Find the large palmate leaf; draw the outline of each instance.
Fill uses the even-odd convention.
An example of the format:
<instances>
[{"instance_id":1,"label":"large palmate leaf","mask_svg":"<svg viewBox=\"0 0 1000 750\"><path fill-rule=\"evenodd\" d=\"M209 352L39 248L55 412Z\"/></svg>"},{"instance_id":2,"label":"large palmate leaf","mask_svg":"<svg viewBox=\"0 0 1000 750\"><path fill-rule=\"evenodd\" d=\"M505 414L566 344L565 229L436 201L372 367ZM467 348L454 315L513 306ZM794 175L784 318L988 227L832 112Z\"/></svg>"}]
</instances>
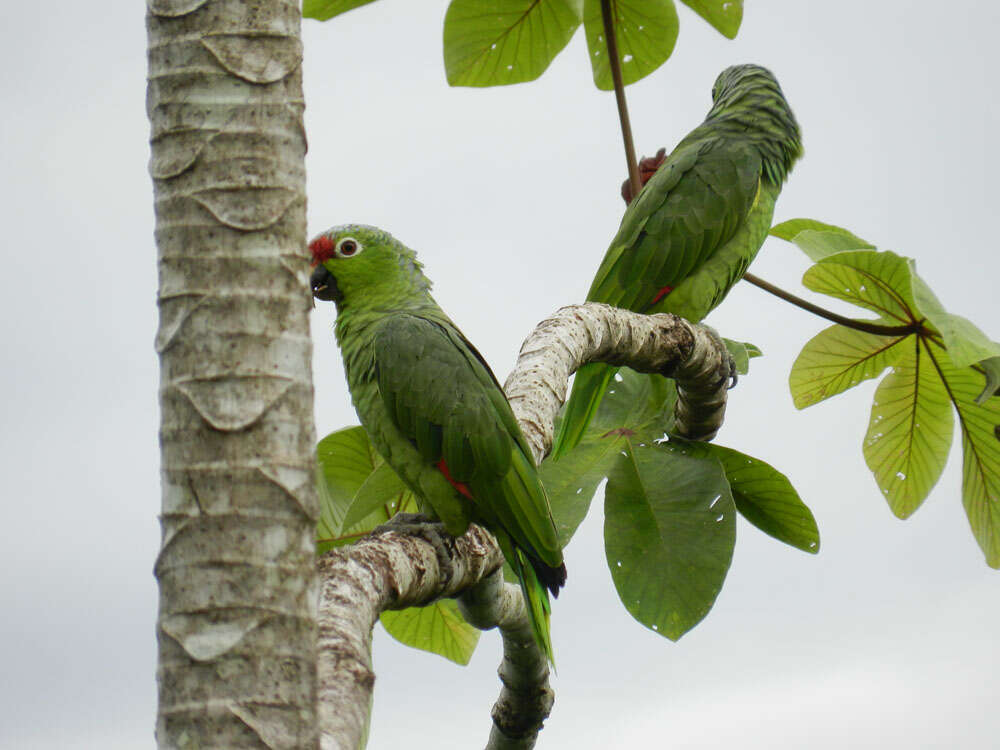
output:
<instances>
[{"instance_id":1,"label":"large palmate leaf","mask_svg":"<svg viewBox=\"0 0 1000 750\"><path fill-rule=\"evenodd\" d=\"M380 616L382 625L391 636L405 645L440 655L460 665L467 665L479 641L480 631L467 623L463 618L454 599L440 599L426 606L384 611Z\"/></svg>"},{"instance_id":2,"label":"large palmate leaf","mask_svg":"<svg viewBox=\"0 0 1000 750\"><path fill-rule=\"evenodd\" d=\"M605 542L607 559L618 594L626 609L643 625L675 641L707 615L720 591L730 565L735 538L735 505L719 461L688 455L684 447L670 443L642 445L630 441L624 455L612 467L605 493Z\"/></svg>"},{"instance_id":3,"label":"large palmate leaf","mask_svg":"<svg viewBox=\"0 0 1000 750\"><path fill-rule=\"evenodd\" d=\"M1000 567L1000 399L996 398L1000 384L1000 346L967 319L947 312L925 281L917 274L913 260L892 253L866 249L835 251L839 247L864 241L841 228L801 218L773 227L771 234L796 243L818 261L802 278L806 287L879 313L878 321L861 321L867 332L837 325L821 333L806 345L793 368L790 383L796 406L805 406L845 390L861 380L877 376L890 364L893 368L877 388L862 453L882 493L896 515L905 519L919 507L941 475L951 446L954 408L958 416L963 448L962 498L973 532L990 566ZM882 326L881 335L871 329Z\"/></svg>"},{"instance_id":4,"label":"large palmate leaf","mask_svg":"<svg viewBox=\"0 0 1000 750\"><path fill-rule=\"evenodd\" d=\"M841 325L834 325L820 332L805 345L794 362L789 378L789 384L795 407L802 409L842 392L864 381L878 376L902 354L900 343L906 340L906 336L888 337L851 329Z\"/></svg>"},{"instance_id":5,"label":"large palmate leaf","mask_svg":"<svg viewBox=\"0 0 1000 750\"><path fill-rule=\"evenodd\" d=\"M569 41L581 22L581 0L452 0L446 13L444 25L444 61L449 85L483 87L520 83L537 79Z\"/></svg>"},{"instance_id":6,"label":"large palmate leaf","mask_svg":"<svg viewBox=\"0 0 1000 750\"><path fill-rule=\"evenodd\" d=\"M674 48L679 28L676 10L672 0L611 0L611 11L624 85L628 85L650 74L668 59ZM600 0L585 0L583 15L588 48L595 85L602 90L613 90L613 82L604 27Z\"/></svg>"},{"instance_id":7,"label":"large palmate leaf","mask_svg":"<svg viewBox=\"0 0 1000 750\"><path fill-rule=\"evenodd\" d=\"M863 453L867 464L894 514L905 519L918 508L939 478L944 468L952 441L953 417L947 391L931 361L923 354L920 342L911 336L906 345L900 348L904 355L895 362L892 372L883 379L875 393L868 430L863 445Z\"/></svg>"}]
</instances>

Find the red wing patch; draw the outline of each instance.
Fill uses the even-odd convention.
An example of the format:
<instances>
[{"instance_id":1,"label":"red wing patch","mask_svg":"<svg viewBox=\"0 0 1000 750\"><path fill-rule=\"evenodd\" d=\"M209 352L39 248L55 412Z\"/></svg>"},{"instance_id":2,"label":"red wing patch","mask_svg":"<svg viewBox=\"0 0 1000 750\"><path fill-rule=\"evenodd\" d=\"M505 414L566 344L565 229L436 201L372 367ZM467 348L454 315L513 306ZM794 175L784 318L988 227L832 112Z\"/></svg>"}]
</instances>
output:
<instances>
[{"instance_id":1,"label":"red wing patch","mask_svg":"<svg viewBox=\"0 0 1000 750\"><path fill-rule=\"evenodd\" d=\"M451 476L446 463L443 458L437 462L436 466L441 472L447 481L461 494L470 500L474 499L471 493L466 485L453 479Z\"/></svg>"},{"instance_id":2,"label":"red wing patch","mask_svg":"<svg viewBox=\"0 0 1000 750\"><path fill-rule=\"evenodd\" d=\"M661 300L664 296L668 295L675 288L671 286L663 286L658 292L650 304L654 305Z\"/></svg>"}]
</instances>

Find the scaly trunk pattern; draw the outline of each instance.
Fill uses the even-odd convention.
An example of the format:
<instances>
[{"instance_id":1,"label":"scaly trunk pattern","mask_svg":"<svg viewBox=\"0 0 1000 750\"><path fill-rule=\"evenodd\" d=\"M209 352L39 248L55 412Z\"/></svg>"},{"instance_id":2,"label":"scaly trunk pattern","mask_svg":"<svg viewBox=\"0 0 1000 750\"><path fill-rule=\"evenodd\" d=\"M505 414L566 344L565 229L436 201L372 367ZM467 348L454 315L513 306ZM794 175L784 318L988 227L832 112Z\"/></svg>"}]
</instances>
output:
<instances>
[{"instance_id":1,"label":"scaly trunk pattern","mask_svg":"<svg viewBox=\"0 0 1000 750\"><path fill-rule=\"evenodd\" d=\"M160 747L315 748L316 742L314 523L318 512L314 486L311 352L305 245L304 141L299 3L291 0L147 0L149 55L148 95L158 251L160 324L156 344L161 359L162 547L154 569L160 586L157 738Z\"/></svg>"}]
</instances>

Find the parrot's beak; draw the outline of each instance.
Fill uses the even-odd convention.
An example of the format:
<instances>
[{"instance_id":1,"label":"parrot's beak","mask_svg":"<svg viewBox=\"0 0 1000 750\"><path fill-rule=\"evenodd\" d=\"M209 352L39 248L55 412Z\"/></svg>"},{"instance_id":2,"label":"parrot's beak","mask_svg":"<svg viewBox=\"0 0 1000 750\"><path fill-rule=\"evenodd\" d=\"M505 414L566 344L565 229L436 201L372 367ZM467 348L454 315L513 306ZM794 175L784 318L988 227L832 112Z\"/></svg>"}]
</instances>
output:
<instances>
[{"instance_id":1,"label":"parrot's beak","mask_svg":"<svg viewBox=\"0 0 1000 750\"><path fill-rule=\"evenodd\" d=\"M339 302L343 296L338 288L335 277L322 265L319 265L312 273L310 279L310 285L314 297L321 300Z\"/></svg>"}]
</instances>

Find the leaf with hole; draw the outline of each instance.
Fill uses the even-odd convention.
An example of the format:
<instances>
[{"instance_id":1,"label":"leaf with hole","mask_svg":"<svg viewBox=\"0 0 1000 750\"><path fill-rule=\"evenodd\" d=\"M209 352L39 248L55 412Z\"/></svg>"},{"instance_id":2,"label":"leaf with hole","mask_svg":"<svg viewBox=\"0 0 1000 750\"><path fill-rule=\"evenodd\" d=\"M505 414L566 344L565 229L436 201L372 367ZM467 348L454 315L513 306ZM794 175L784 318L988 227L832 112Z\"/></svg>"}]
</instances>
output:
<instances>
[{"instance_id":1,"label":"leaf with hole","mask_svg":"<svg viewBox=\"0 0 1000 750\"><path fill-rule=\"evenodd\" d=\"M446 13L444 25L444 61L448 83L453 86L487 87L520 83L537 79L570 40L581 22L581 0L452 0Z\"/></svg>"},{"instance_id":2,"label":"leaf with hole","mask_svg":"<svg viewBox=\"0 0 1000 750\"><path fill-rule=\"evenodd\" d=\"M672 0L610 0L611 11L624 85L636 82L656 70L671 56L676 40L679 27L676 9ZM588 49L595 85L602 90L613 90L613 82L600 0L585 0L583 16Z\"/></svg>"},{"instance_id":3,"label":"leaf with hole","mask_svg":"<svg viewBox=\"0 0 1000 750\"><path fill-rule=\"evenodd\" d=\"M728 39L734 39L738 32L742 20L743 10L743 0L682 0L682 2L693 10Z\"/></svg>"},{"instance_id":4,"label":"leaf with hole","mask_svg":"<svg viewBox=\"0 0 1000 750\"><path fill-rule=\"evenodd\" d=\"M765 462L730 448L711 443L693 444L699 446L708 454L713 456L721 463L737 509L743 517L763 532L789 545L812 554L818 553L820 544L818 527L811 511L802 500L786 476Z\"/></svg>"},{"instance_id":5,"label":"leaf with hole","mask_svg":"<svg viewBox=\"0 0 1000 750\"><path fill-rule=\"evenodd\" d=\"M724 473L717 459L688 455L683 447L667 443L642 447L632 442L612 468L605 493L605 544L607 560L619 596L626 608L641 624L675 641L705 617L713 605L730 566L735 539L735 505Z\"/></svg>"},{"instance_id":6,"label":"leaf with hole","mask_svg":"<svg viewBox=\"0 0 1000 750\"><path fill-rule=\"evenodd\" d=\"M920 342L912 337L901 350L903 354L895 363L892 371L880 383L874 396L869 425L863 444L865 460L893 513L900 518L906 518L920 506L938 480L944 468L951 446L953 430L953 418L947 390Z\"/></svg>"}]
</instances>

